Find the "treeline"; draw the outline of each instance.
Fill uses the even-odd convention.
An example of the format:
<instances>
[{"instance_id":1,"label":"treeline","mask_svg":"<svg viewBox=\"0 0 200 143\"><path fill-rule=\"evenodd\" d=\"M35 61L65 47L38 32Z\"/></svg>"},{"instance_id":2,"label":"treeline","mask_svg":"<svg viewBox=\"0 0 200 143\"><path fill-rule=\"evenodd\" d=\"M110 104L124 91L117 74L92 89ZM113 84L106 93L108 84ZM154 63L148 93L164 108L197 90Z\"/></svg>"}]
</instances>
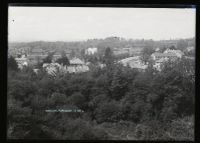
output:
<instances>
[{"instance_id":1,"label":"treeline","mask_svg":"<svg viewBox=\"0 0 200 143\"><path fill-rule=\"evenodd\" d=\"M105 49L105 47L117 48L130 47L138 47L138 45L152 47L160 47L167 46L164 44L166 41L177 42L177 45L178 49L182 49L188 46L188 41L192 41L190 46L195 46L195 38L184 39L174 40L159 41L149 40L145 40L143 39L139 40L127 39L116 37L107 37L109 38L101 39L90 39L86 41L68 42L56 41L58 42L47 42L43 41L29 42L13 43L9 43L9 48L19 48L23 47L32 48L51 49L53 50L58 49L58 50L63 49L75 49L73 50L81 49L85 49L89 47L96 47L100 49Z\"/></svg>"}]
</instances>

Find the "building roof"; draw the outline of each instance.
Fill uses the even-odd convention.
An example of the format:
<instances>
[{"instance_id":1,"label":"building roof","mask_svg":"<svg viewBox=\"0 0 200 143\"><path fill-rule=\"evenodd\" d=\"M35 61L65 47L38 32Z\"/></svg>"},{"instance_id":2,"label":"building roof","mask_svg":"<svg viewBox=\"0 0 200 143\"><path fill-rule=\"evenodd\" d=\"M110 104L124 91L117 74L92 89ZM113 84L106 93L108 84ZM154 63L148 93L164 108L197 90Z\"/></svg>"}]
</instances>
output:
<instances>
[{"instance_id":1,"label":"building roof","mask_svg":"<svg viewBox=\"0 0 200 143\"><path fill-rule=\"evenodd\" d=\"M136 57L131 57L120 60L119 62L124 63L131 62L129 61L135 60L139 60L139 56L134 56Z\"/></svg>"},{"instance_id":2,"label":"building roof","mask_svg":"<svg viewBox=\"0 0 200 143\"><path fill-rule=\"evenodd\" d=\"M74 59L70 60L70 64L73 64L80 65L84 64L84 62L78 58L72 58Z\"/></svg>"},{"instance_id":3,"label":"building roof","mask_svg":"<svg viewBox=\"0 0 200 143\"><path fill-rule=\"evenodd\" d=\"M185 54L180 50L174 50L168 49L163 52L165 53L173 53L178 54L176 53L183 55Z\"/></svg>"},{"instance_id":4,"label":"building roof","mask_svg":"<svg viewBox=\"0 0 200 143\"><path fill-rule=\"evenodd\" d=\"M146 69L147 67L147 65L142 64L142 63L139 56L133 56L135 57L131 57L118 61L124 65L128 65L132 68L142 69Z\"/></svg>"},{"instance_id":5,"label":"building roof","mask_svg":"<svg viewBox=\"0 0 200 143\"><path fill-rule=\"evenodd\" d=\"M169 52L171 53L160 53L156 52L152 54L152 56L161 57L176 57L176 54L174 53Z\"/></svg>"}]
</instances>

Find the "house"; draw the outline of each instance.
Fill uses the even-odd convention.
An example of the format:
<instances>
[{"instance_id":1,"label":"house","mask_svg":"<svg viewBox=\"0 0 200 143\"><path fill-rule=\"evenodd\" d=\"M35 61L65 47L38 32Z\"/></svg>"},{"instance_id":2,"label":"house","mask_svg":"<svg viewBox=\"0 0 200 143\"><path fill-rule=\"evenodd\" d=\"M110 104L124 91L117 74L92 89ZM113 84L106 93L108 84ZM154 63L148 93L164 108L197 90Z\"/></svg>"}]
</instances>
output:
<instances>
[{"instance_id":1,"label":"house","mask_svg":"<svg viewBox=\"0 0 200 143\"><path fill-rule=\"evenodd\" d=\"M171 53L177 54L175 55L179 58L180 58L185 54L181 51L180 50L168 49L164 51L164 54Z\"/></svg>"},{"instance_id":2,"label":"house","mask_svg":"<svg viewBox=\"0 0 200 143\"><path fill-rule=\"evenodd\" d=\"M22 69L24 68L22 67L28 66L28 59L24 57L20 58L15 58L15 59L17 63L19 68Z\"/></svg>"},{"instance_id":3,"label":"house","mask_svg":"<svg viewBox=\"0 0 200 143\"><path fill-rule=\"evenodd\" d=\"M43 66L43 70L44 68L46 72L47 70L47 73L53 76L54 76L58 73L64 74L67 73L78 73L85 72L89 70L89 67L81 60L77 58L72 58L74 59L70 60L70 65L68 66L56 63L44 63Z\"/></svg>"},{"instance_id":4,"label":"house","mask_svg":"<svg viewBox=\"0 0 200 143\"><path fill-rule=\"evenodd\" d=\"M162 64L168 60L166 58L162 58L160 59L154 62L156 63L152 66L155 68L159 71L161 71L161 66L164 65Z\"/></svg>"},{"instance_id":5,"label":"house","mask_svg":"<svg viewBox=\"0 0 200 143\"><path fill-rule=\"evenodd\" d=\"M59 72L60 64L56 63L44 63L43 65L43 69L50 75L54 76L58 73L56 72Z\"/></svg>"},{"instance_id":6,"label":"house","mask_svg":"<svg viewBox=\"0 0 200 143\"><path fill-rule=\"evenodd\" d=\"M91 48L87 48L85 51L85 54L88 55L92 55L96 53L97 53L98 49L95 47Z\"/></svg>"},{"instance_id":7,"label":"house","mask_svg":"<svg viewBox=\"0 0 200 143\"><path fill-rule=\"evenodd\" d=\"M190 46L186 48L186 51L189 52L195 50L194 46Z\"/></svg>"},{"instance_id":8,"label":"house","mask_svg":"<svg viewBox=\"0 0 200 143\"><path fill-rule=\"evenodd\" d=\"M168 49L166 50L162 53L156 52L151 55L151 56L155 63L153 66L159 71L161 70L161 65L165 62L169 60L175 60L182 57L183 56L183 52L179 51L181 50Z\"/></svg>"},{"instance_id":9,"label":"house","mask_svg":"<svg viewBox=\"0 0 200 143\"><path fill-rule=\"evenodd\" d=\"M72 58L74 59L70 60L70 64L71 65L67 66L67 71L70 73L74 73L85 72L89 70L88 64L87 66L83 61L78 58Z\"/></svg>"},{"instance_id":10,"label":"house","mask_svg":"<svg viewBox=\"0 0 200 143\"><path fill-rule=\"evenodd\" d=\"M83 61L78 58L74 58L70 60L70 65L72 65L76 66L85 64Z\"/></svg>"},{"instance_id":11,"label":"house","mask_svg":"<svg viewBox=\"0 0 200 143\"><path fill-rule=\"evenodd\" d=\"M131 66L129 67L134 68L144 70L147 68L147 65L143 64L143 62L141 61L139 56L133 56L135 57L131 57L120 60L119 63L123 64L125 66Z\"/></svg>"},{"instance_id":12,"label":"house","mask_svg":"<svg viewBox=\"0 0 200 143\"><path fill-rule=\"evenodd\" d=\"M167 59L176 59L177 57L178 56L174 53L168 52L170 53L162 53L156 52L151 55L151 56L154 61L158 60L162 58Z\"/></svg>"}]
</instances>

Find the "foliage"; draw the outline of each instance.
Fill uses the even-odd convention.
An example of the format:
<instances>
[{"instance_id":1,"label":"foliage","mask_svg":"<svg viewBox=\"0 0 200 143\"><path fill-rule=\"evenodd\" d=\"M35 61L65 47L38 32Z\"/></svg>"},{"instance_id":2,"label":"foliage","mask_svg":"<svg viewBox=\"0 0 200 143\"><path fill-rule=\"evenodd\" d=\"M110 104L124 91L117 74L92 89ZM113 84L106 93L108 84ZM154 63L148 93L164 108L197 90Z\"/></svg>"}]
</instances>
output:
<instances>
[{"instance_id":1,"label":"foliage","mask_svg":"<svg viewBox=\"0 0 200 143\"><path fill-rule=\"evenodd\" d=\"M14 57L10 56L9 58L8 56L8 69L10 70L17 71L18 69L18 65Z\"/></svg>"},{"instance_id":2,"label":"foliage","mask_svg":"<svg viewBox=\"0 0 200 143\"><path fill-rule=\"evenodd\" d=\"M56 62L60 64L62 64L67 66L71 63L69 63L69 60L66 55L66 53L65 55L63 51L62 54L61 58L57 59L57 61Z\"/></svg>"},{"instance_id":3,"label":"foliage","mask_svg":"<svg viewBox=\"0 0 200 143\"><path fill-rule=\"evenodd\" d=\"M181 41L180 39L177 43L177 49L184 50L186 47L187 49L188 44L186 40L181 39Z\"/></svg>"},{"instance_id":4,"label":"foliage","mask_svg":"<svg viewBox=\"0 0 200 143\"><path fill-rule=\"evenodd\" d=\"M142 61L146 64L147 64L149 60L151 55L154 51L153 47L144 47L142 51L141 58Z\"/></svg>"},{"instance_id":5,"label":"foliage","mask_svg":"<svg viewBox=\"0 0 200 143\"><path fill-rule=\"evenodd\" d=\"M111 63L112 65L114 58L113 60L113 55L112 51L110 47L107 47L105 51L104 58L104 62L107 66L111 66Z\"/></svg>"},{"instance_id":6,"label":"foliage","mask_svg":"<svg viewBox=\"0 0 200 143\"><path fill-rule=\"evenodd\" d=\"M66 139L73 140L77 139L82 140L124 139L147 140L194 140L194 123L193 119L194 113L195 77L195 68L194 61L184 58L175 62L171 61L165 64L160 72L156 71L150 65L146 71L142 72L121 65L114 62L111 50L107 49L105 54L107 66L100 68L94 65L92 70L85 73L69 74L52 78L47 75L44 71L40 70L38 74L34 74L30 66L21 71L8 70L8 91L7 95L8 99L8 139ZM84 112L45 112L49 109L56 110L60 109L67 110L80 110Z\"/></svg>"},{"instance_id":7,"label":"foliage","mask_svg":"<svg viewBox=\"0 0 200 143\"><path fill-rule=\"evenodd\" d=\"M53 58L54 52L50 53L49 52L47 56L44 60L43 58L43 63L51 63Z\"/></svg>"}]
</instances>

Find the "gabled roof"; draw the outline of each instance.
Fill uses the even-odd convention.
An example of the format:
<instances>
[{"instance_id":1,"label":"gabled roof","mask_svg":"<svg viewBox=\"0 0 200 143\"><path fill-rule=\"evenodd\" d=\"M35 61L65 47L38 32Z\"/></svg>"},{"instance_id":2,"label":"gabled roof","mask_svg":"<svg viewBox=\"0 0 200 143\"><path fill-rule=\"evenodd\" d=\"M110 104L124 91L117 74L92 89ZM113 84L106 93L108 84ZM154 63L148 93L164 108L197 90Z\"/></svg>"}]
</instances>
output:
<instances>
[{"instance_id":1,"label":"gabled roof","mask_svg":"<svg viewBox=\"0 0 200 143\"><path fill-rule=\"evenodd\" d=\"M177 53L183 55L185 54L180 50L172 50L168 49L163 52L165 53Z\"/></svg>"},{"instance_id":2,"label":"gabled roof","mask_svg":"<svg viewBox=\"0 0 200 143\"><path fill-rule=\"evenodd\" d=\"M84 62L78 58L72 58L74 59L70 60L70 64L73 64L80 65L84 64Z\"/></svg>"}]
</instances>

